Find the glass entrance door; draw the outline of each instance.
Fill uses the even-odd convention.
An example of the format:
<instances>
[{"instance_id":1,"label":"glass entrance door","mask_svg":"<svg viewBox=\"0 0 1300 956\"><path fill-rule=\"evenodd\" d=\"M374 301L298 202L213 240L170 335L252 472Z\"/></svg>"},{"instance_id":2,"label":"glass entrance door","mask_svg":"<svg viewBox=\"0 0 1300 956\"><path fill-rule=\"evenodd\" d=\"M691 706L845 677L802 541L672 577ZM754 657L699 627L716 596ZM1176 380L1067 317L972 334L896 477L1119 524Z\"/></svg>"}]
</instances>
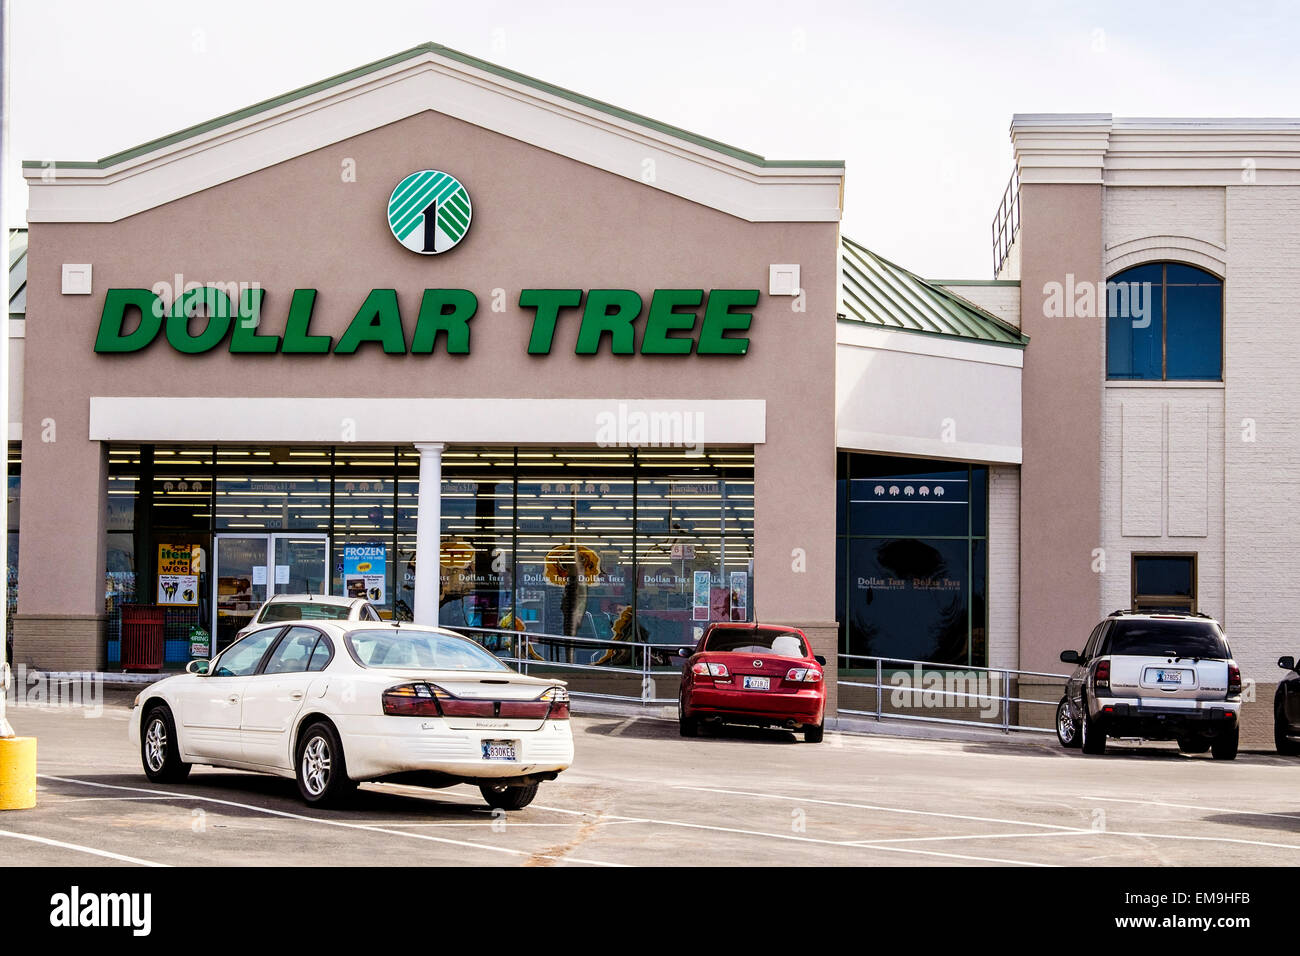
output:
<instances>
[{"instance_id":1,"label":"glass entrance door","mask_svg":"<svg viewBox=\"0 0 1300 956\"><path fill-rule=\"evenodd\" d=\"M268 591L267 559L269 535L216 535L215 543L213 621L214 654L229 645L238 631L247 625L266 598Z\"/></svg>"},{"instance_id":2,"label":"glass entrance door","mask_svg":"<svg viewBox=\"0 0 1300 956\"><path fill-rule=\"evenodd\" d=\"M328 590L329 574L329 540L327 535L303 534L272 534L274 578L272 582L272 593L326 594Z\"/></svg>"},{"instance_id":3,"label":"glass entrance door","mask_svg":"<svg viewBox=\"0 0 1300 956\"><path fill-rule=\"evenodd\" d=\"M329 579L329 536L322 534L220 534L216 536L214 577L216 582L213 610L214 653L229 645L239 630L247 625L267 598L276 593L327 594Z\"/></svg>"}]
</instances>

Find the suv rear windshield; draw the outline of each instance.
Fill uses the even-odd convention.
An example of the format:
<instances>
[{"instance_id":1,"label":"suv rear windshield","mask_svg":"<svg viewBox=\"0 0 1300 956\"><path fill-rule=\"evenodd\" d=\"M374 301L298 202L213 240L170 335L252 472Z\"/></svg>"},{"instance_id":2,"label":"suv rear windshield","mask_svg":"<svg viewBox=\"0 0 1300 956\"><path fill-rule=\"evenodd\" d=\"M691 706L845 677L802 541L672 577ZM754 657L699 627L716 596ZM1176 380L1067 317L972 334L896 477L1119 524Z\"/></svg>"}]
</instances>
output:
<instances>
[{"instance_id":1,"label":"suv rear windshield","mask_svg":"<svg viewBox=\"0 0 1300 956\"><path fill-rule=\"evenodd\" d=\"M760 627L756 628L716 628L708 635L703 651L733 653L766 654L797 659L808 657L806 646L798 634L787 631Z\"/></svg>"},{"instance_id":2,"label":"suv rear windshield","mask_svg":"<svg viewBox=\"0 0 1300 956\"><path fill-rule=\"evenodd\" d=\"M267 605L258 623L297 620L344 620L348 619L350 609L348 605L343 605L321 602L275 602Z\"/></svg>"},{"instance_id":3,"label":"suv rear windshield","mask_svg":"<svg viewBox=\"0 0 1300 956\"><path fill-rule=\"evenodd\" d=\"M1104 651L1105 655L1166 656L1193 658L1226 659L1230 656L1226 642L1217 626L1211 622L1176 619L1164 620L1117 620L1111 626Z\"/></svg>"}]
</instances>

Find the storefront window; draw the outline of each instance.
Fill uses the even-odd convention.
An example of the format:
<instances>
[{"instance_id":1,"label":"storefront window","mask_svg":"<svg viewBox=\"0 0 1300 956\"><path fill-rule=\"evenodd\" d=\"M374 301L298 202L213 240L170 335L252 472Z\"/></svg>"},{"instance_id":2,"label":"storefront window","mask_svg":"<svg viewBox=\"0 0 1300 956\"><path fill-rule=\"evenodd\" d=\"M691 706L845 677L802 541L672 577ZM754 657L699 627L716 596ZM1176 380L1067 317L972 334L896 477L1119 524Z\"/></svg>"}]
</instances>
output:
<instances>
[{"instance_id":1,"label":"storefront window","mask_svg":"<svg viewBox=\"0 0 1300 956\"><path fill-rule=\"evenodd\" d=\"M980 666L986 665L987 467L843 453L839 457L839 479L845 490L844 507L840 508L837 601L842 650L847 654Z\"/></svg>"},{"instance_id":2,"label":"storefront window","mask_svg":"<svg viewBox=\"0 0 1300 956\"><path fill-rule=\"evenodd\" d=\"M651 642L679 646L694 645L710 621L752 621L753 521L754 512L753 453L719 451L696 457L658 450L639 455L637 527L641 589L638 605L638 623Z\"/></svg>"},{"instance_id":3,"label":"storefront window","mask_svg":"<svg viewBox=\"0 0 1300 956\"><path fill-rule=\"evenodd\" d=\"M636 639L630 631L634 586L634 480L632 455L627 451L520 451L517 493L517 602L522 621L545 633L612 640L618 637Z\"/></svg>"},{"instance_id":4,"label":"storefront window","mask_svg":"<svg viewBox=\"0 0 1300 956\"><path fill-rule=\"evenodd\" d=\"M753 619L753 450L682 450L483 448L451 447L443 451L441 500L440 621L449 627L498 628L603 640L645 640L674 647L693 643L709 621ZM387 617L410 621L413 612L420 453L413 447L114 446L110 451L108 556L110 604L157 601L159 546L197 547L201 569L195 622L216 627L218 648L244 624L268 594L302 590L366 596ZM564 664L634 664L630 656L580 642L571 649L536 644L543 655L559 654Z\"/></svg>"},{"instance_id":5,"label":"storefront window","mask_svg":"<svg viewBox=\"0 0 1300 956\"><path fill-rule=\"evenodd\" d=\"M444 454L441 496L440 621L448 626L519 629L525 621L536 620L523 613L515 614L514 575L514 489L507 463L513 465L513 450L488 450L484 452L450 450Z\"/></svg>"}]
</instances>

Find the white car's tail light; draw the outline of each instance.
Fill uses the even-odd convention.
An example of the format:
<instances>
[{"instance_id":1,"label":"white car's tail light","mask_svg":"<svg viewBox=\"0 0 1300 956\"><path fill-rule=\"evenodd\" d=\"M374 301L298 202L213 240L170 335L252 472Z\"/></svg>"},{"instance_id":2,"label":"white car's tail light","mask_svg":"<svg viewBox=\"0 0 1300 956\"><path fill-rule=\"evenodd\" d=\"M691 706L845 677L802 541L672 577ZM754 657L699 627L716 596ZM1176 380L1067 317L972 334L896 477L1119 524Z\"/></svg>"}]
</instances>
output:
<instances>
[{"instance_id":1,"label":"white car's tail light","mask_svg":"<svg viewBox=\"0 0 1300 956\"><path fill-rule=\"evenodd\" d=\"M725 664L713 662L697 662L692 667L692 671L694 675L702 677L725 678L730 677L729 672Z\"/></svg>"},{"instance_id":2,"label":"white car's tail light","mask_svg":"<svg viewBox=\"0 0 1300 956\"><path fill-rule=\"evenodd\" d=\"M822 674L820 670L813 668L792 668L786 673L786 681L805 683L815 683L820 682L822 678Z\"/></svg>"},{"instance_id":3,"label":"white car's tail light","mask_svg":"<svg viewBox=\"0 0 1300 956\"><path fill-rule=\"evenodd\" d=\"M393 716L510 718L521 719L569 719L569 699L567 689L558 686L549 688L539 697L533 700L470 699L458 697L438 685L424 682L413 682L388 688L382 695L383 714Z\"/></svg>"},{"instance_id":4,"label":"white car's tail light","mask_svg":"<svg viewBox=\"0 0 1300 956\"><path fill-rule=\"evenodd\" d=\"M1228 696L1236 696L1242 692L1242 682L1240 668L1235 664L1229 664L1228 669L1227 692Z\"/></svg>"},{"instance_id":5,"label":"white car's tail light","mask_svg":"<svg viewBox=\"0 0 1300 956\"><path fill-rule=\"evenodd\" d=\"M425 716L440 717L442 713L436 691L446 694L441 688L425 683L409 683L388 688L382 695L382 706L384 715L405 716Z\"/></svg>"},{"instance_id":6,"label":"white car's tail light","mask_svg":"<svg viewBox=\"0 0 1300 956\"><path fill-rule=\"evenodd\" d=\"M570 718L570 698L567 689L563 687L557 686L549 689L542 694L538 701L546 702L548 709L545 715L546 719L557 719L566 720Z\"/></svg>"}]
</instances>

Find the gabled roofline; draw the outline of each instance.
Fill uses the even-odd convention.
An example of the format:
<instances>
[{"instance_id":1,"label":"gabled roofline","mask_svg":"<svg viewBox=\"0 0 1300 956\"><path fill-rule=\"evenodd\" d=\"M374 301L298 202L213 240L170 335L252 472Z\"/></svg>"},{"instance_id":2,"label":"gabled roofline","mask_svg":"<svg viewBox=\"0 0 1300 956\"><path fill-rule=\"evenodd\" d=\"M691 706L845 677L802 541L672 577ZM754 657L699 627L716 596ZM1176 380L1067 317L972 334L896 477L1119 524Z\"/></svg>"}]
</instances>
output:
<instances>
[{"instance_id":1,"label":"gabled roofline","mask_svg":"<svg viewBox=\"0 0 1300 956\"><path fill-rule=\"evenodd\" d=\"M215 131L261 113L319 93L426 54L434 54L640 126L659 134L682 140L761 168L807 168L844 169L844 160L770 160L759 155L604 102L432 42L427 42L390 56L209 120L93 161L53 161L56 167L64 169L106 169L206 133ZM23 160L22 168L45 168L50 160Z\"/></svg>"}]
</instances>

